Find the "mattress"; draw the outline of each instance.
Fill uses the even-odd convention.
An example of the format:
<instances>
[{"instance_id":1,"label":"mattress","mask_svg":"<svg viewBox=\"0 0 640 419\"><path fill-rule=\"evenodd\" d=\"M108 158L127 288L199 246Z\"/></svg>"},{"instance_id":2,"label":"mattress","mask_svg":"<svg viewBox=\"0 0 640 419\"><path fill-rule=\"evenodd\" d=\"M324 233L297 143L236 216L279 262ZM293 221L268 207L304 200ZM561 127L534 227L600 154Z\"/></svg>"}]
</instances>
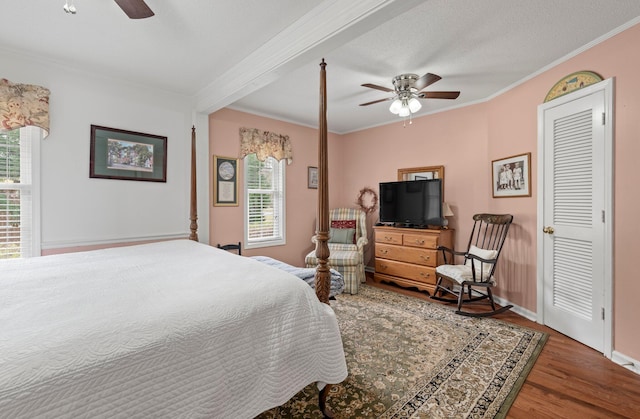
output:
<instances>
[{"instance_id":1,"label":"mattress","mask_svg":"<svg viewBox=\"0 0 640 419\"><path fill-rule=\"evenodd\" d=\"M251 418L263 411L283 403L309 383L340 383L347 374L340 334L335 316L330 306L320 303L311 288L295 276L259 262L192 241L179 240L151 244L26 259L0 261L0 418L7 418Z\"/></svg>"}]
</instances>

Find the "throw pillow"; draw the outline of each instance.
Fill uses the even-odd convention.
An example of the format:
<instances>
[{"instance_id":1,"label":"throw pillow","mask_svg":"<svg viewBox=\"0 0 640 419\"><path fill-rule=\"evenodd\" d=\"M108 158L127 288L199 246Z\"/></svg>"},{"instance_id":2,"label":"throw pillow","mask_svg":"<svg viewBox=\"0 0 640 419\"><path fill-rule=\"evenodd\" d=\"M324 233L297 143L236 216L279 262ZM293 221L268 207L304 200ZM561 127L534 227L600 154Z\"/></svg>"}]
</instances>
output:
<instances>
[{"instance_id":1,"label":"throw pillow","mask_svg":"<svg viewBox=\"0 0 640 419\"><path fill-rule=\"evenodd\" d=\"M476 279L488 279L487 277L490 273L493 267L493 263L483 263L477 260L473 260L473 265L476 271ZM473 245L471 245L468 252L469 253L484 259L494 259L497 255L497 250L488 250L479 248ZM466 266L471 267L472 262L471 259L467 259L465 263Z\"/></svg>"},{"instance_id":2,"label":"throw pillow","mask_svg":"<svg viewBox=\"0 0 640 419\"><path fill-rule=\"evenodd\" d=\"M354 229L355 232L356 226L356 220L354 219L352 220L332 220L330 226L330 228L339 229ZM356 245L356 238L354 233L352 243Z\"/></svg>"},{"instance_id":3,"label":"throw pillow","mask_svg":"<svg viewBox=\"0 0 640 419\"><path fill-rule=\"evenodd\" d=\"M335 243L352 244L354 239L355 233L355 229L349 228L330 228L330 237L328 241L330 243Z\"/></svg>"}]
</instances>

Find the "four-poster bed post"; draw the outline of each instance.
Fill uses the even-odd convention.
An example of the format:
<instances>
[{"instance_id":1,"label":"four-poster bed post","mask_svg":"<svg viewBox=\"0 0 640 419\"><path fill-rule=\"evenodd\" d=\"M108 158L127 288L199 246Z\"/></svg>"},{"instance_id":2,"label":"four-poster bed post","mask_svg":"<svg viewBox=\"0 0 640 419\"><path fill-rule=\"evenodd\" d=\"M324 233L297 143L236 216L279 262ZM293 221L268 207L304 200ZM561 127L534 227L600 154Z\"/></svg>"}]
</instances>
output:
<instances>
[{"instance_id":1,"label":"four-poster bed post","mask_svg":"<svg viewBox=\"0 0 640 419\"><path fill-rule=\"evenodd\" d=\"M197 192L196 169L196 141L195 126L192 126L191 143L191 185L190 208L190 232L189 240L198 241L197 227L198 229L197 220Z\"/></svg>"},{"instance_id":2,"label":"four-poster bed post","mask_svg":"<svg viewBox=\"0 0 640 419\"><path fill-rule=\"evenodd\" d=\"M318 263L315 276L315 289L317 297L322 303L329 304L330 286L330 271L328 264L330 253L327 242L329 238L329 214L328 191L328 155L327 132L327 104L326 81L326 64L323 58L320 64L319 119L318 164L318 197L316 239L316 256ZM335 417L326 404L326 398L331 388L331 384L327 384L319 391L319 407L325 419Z\"/></svg>"},{"instance_id":3,"label":"four-poster bed post","mask_svg":"<svg viewBox=\"0 0 640 419\"><path fill-rule=\"evenodd\" d=\"M316 256L318 263L316 270L315 281L315 286L316 294L321 302L328 304L330 291L330 270L328 266L328 261L330 253L327 243L329 238L329 215L328 192L328 156L327 133L327 115L326 80L326 63L322 58L320 76L319 126L318 157L318 197L316 243Z\"/></svg>"}]
</instances>

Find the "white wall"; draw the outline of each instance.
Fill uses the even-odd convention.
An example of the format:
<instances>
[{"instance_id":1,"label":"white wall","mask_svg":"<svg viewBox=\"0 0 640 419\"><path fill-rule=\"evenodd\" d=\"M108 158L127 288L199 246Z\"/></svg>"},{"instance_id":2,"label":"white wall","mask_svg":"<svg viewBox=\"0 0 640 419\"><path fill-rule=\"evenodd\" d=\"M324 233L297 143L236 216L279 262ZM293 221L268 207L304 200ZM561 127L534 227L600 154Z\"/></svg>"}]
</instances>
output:
<instances>
[{"instance_id":1,"label":"white wall","mask_svg":"<svg viewBox=\"0 0 640 419\"><path fill-rule=\"evenodd\" d=\"M41 61L0 49L0 78L6 78L13 82L41 85L50 89L50 135L42 142L41 175L41 201L42 249L49 249L167 238L189 235L189 212L191 141L191 126L195 121L198 132L200 224L207 218L208 202L206 179L208 175L208 131L206 123L192 116L193 98L152 89L76 70L59 64ZM167 183L89 178L90 128L92 124L168 137ZM207 236L208 224L199 230Z\"/></svg>"}]
</instances>

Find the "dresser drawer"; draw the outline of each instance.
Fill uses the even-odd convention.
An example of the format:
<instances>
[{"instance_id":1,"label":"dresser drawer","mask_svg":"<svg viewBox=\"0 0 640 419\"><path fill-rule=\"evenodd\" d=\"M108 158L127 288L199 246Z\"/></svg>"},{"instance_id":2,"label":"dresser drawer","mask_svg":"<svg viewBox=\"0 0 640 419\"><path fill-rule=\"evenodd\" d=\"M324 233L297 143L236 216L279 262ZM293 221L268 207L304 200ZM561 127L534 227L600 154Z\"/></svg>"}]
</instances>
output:
<instances>
[{"instance_id":1,"label":"dresser drawer","mask_svg":"<svg viewBox=\"0 0 640 419\"><path fill-rule=\"evenodd\" d=\"M375 266L376 273L378 273L405 278L412 279L423 283L436 284L435 268L384 259L376 259Z\"/></svg>"},{"instance_id":2,"label":"dresser drawer","mask_svg":"<svg viewBox=\"0 0 640 419\"><path fill-rule=\"evenodd\" d=\"M405 233L403 236L403 240L402 244L406 246L436 249L438 245L438 237L434 235L417 234Z\"/></svg>"},{"instance_id":3,"label":"dresser drawer","mask_svg":"<svg viewBox=\"0 0 640 419\"><path fill-rule=\"evenodd\" d=\"M403 241L403 234L400 232L396 232L376 230L375 233L375 241L378 243L386 243L393 244L402 245Z\"/></svg>"},{"instance_id":4,"label":"dresser drawer","mask_svg":"<svg viewBox=\"0 0 640 419\"><path fill-rule=\"evenodd\" d=\"M380 243L376 243L375 248L375 256L378 258L390 259L392 260L418 264L433 267L437 266L437 250L406 247L402 247L394 245L389 245Z\"/></svg>"}]
</instances>

